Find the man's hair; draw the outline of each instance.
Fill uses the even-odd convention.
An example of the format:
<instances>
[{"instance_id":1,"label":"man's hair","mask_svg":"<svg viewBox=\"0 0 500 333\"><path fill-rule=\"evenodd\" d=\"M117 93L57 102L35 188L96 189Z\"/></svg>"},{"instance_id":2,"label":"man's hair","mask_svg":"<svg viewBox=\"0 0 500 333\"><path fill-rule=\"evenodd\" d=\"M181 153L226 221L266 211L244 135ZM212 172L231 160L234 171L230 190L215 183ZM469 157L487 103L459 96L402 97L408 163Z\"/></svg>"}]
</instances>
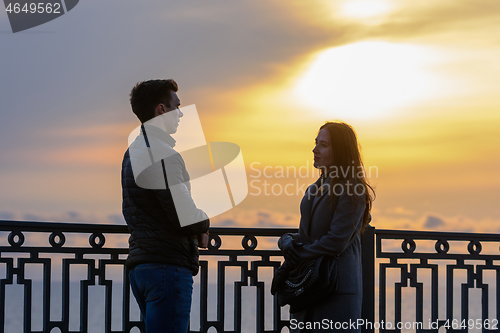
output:
<instances>
[{"instance_id":1,"label":"man's hair","mask_svg":"<svg viewBox=\"0 0 500 333\"><path fill-rule=\"evenodd\" d=\"M130 93L130 102L133 111L142 123L154 118L155 109L158 104L162 103L169 107L170 107L170 103L171 91L176 92L178 91L178 84L172 79L166 79L164 80L150 80L137 83Z\"/></svg>"}]
</instances>

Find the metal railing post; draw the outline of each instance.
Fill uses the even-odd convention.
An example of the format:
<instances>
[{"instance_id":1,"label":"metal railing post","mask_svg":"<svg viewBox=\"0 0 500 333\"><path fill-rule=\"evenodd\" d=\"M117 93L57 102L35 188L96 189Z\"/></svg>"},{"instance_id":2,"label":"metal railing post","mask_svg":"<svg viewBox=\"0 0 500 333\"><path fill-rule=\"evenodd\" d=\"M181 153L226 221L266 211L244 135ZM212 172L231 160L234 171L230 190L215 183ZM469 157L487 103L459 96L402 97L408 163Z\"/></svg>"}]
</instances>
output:
<instances>
[{"instance_id":1,"label":"metal railing post","mask_svg":"<svg viewBox=\"0 0 500 333\"><path fill-rule=\"evenodd\" d=\"M375 321L375 228L369 225L367 225L361 237L362 247L362 256L363 278L363 293L362 314L362 318L365 322L374 323ZM362 327L362 333L374 332L374 328L365 326Z\"/></svg>"}]
</instances>

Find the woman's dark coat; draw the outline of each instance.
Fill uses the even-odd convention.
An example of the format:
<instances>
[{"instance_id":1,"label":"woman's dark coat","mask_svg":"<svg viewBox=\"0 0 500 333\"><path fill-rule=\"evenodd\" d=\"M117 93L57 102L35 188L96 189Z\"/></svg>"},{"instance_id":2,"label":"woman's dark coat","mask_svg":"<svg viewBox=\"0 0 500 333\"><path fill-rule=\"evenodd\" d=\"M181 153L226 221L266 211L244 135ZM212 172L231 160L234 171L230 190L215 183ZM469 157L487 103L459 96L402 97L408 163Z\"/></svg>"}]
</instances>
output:
<instances>
[{"instance_id":1,"label":"woman's dark coat","mask_svg":"<svg viewBox=\"0 0 500 333\"><path fill-rule=\"evenodd\" d=\"M361 243L360 232L363 222L363 217L366 206L360 185L357 189L360 195L355 195L353 183L350 187L344 184L342 194L341 187L329 188L329 179L326 179L322 194L319 190L320 180L310 186L303 197L300 207L301 217L298 234L293 234L295 241L305 244L297 250L301 260L326 255L339 255L337 268L338 288L336 293L324 301L311 308L292 314L290 319L300 321L321 321L325 319L334 322L355 321L361 317L362 287ZM337 199L332 203L330 193L338 193ZM291 324L292 332L306 332L306 330L294 329ZM331 331L322 329L317 332L326 332ZM352 324L350 331L359 331L358 329L352 330Z\"/></svg>"}]
</instances>

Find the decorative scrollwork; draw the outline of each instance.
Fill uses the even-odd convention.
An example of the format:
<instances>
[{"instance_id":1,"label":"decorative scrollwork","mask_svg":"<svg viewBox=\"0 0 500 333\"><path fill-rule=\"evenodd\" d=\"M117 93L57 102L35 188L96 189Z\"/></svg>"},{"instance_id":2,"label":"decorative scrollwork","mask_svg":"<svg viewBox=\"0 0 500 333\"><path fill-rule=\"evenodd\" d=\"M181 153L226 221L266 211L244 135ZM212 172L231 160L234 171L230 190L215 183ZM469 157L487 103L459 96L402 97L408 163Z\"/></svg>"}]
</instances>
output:
<instances>
[{"instance_id":1,"label":"decorative scrollwork","mask_svg":"<svg viewBox=\"0 0 500 333\"><path fill-rule=\"evenodd\" d=\"M441 239L437 241L435 245L435 249L437 253L446 253L448 252L450 247L448 242L446 240L442 239Z\"/></svg>"},{"instance_id":2,"label":"decorative scrollwork","mask_svg":"<svg viewBox=\"0 0 500 333\"><path fill-rule=\"evenodd\" d=\"M209 239L208 245L208 249L212 249L216 250L219 249L222 243L221 237L216 234L210 234ZM214 244L212 244L212 241L214 241Z\"/></svg>"},{"instance_id":3,"label":"decorative scrollwork","mask_svg":"<svg viewBox=\"0 0 500 333\"><path fill-rule=\"evenodd\" d=\"M99 232L97 233L92 233L90 237L89 238L89 244L94 248L102 248L105 242L105 238L103 234ZM100 240L96 243L96 239Z\"/></svg>"},{"instance_id":4,"label":"decorative scrollwork","mask_svg":"<svg viewBox=\"0 0 500 333\"><path fill-rule=\"evenodd\" d=\"M51 246L55 248L59 248L63 246L65 242L66 239L64 234L63 233L59 231L55 231L54 233L53 231L49 237L49 242ZM56 237L60 238L59 239L56 243Z\"/></svg>"},{"instance_id":5,"label":"decorative scrollwork","mask_svg":"<svg viewBox=\"0 0 500 333\"><path fill-rule=\"evenodd\" d=\"M468 245L467 248L470 254L478 254L481 252L482 248L482 247L481 243L477 240L471 240Z\"/></svg>"},{"instance_id":6,"label":"decorative scrollwork","mask_svg":"<svg viewBox=\"0 0 500 333\"><path fill-rule=\"evenodd\" d=\"M404 252L407 253L412 253L414 252L416 248L416 244L413 239L406 238L402 243L401 247Z\"/></svg>"},{"instance_id":7,"label":"decorative scrollwork","mask_svg":"<svg viewBox=\"0 0 500 333\"><path fill-rule=\"evenodd\" d=\"M245 250L254 250L257 246L258 243L256 237L252 235L245 235L242 240L242 245ZM250 241L250 245L249 243Z\"/></svg>"},{"instance_id":8,"label":"decorative scrollwork","mask_svg":"<svg viewBox=\"0 0 500 333\"><path fill-rule=\"evenodd\" d=\"M8 241L11 246L14 247L21 247L25 240L24 234L22 232L18 231L12 231L9 235L8 237ZM17 242L15 239L16 235L18 237Z\"/></svg>"}]
</instances>

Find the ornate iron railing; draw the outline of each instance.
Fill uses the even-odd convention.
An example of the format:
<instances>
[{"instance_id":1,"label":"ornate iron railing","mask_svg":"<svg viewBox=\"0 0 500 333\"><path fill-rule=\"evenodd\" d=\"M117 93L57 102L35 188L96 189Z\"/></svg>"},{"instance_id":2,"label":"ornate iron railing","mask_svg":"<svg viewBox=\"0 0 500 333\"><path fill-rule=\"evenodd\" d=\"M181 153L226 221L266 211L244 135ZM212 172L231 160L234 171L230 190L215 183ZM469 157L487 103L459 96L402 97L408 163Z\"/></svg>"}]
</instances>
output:
<instances>
[{"instance_id":1,"label":"ornate iron railing","mask_svg":"<svg viewBox=\"0 0 500 333\"><path fill-rule=\"evenodd\" d=\"M106 291L105 324L105 332L111 332L111 309L110 304L113 287L112 282L105 278L106 265L124 265L125 259L119 257L128 253L128 248L104 247L106 240L104 234L120 234L125 235L129 232L126 226L64 223L52 223L0 221L0 231L8 231L7 242L3 240L0 247L0 265L5 264L5 277L0 279L0 332L10 333L6 328L5 311L10 300L6 300L6 285L14 284L14 274L17 278L17 284L24 286L24 297L23 332L58 332L70 332L70 318L69 312L70 304L70 268L74 265L87 265L87 279L82 281L80 286L81 300L80 328L77 332L88 332L88 289L90 285L95 285L95 277L99 278L98 284L104 286ZM43 273L41 278L43 291L42 330L32 330L32 289L33 279L25 278L26 268L29 264L41 264L43 268ZM50 256L56 254L69 254L71 257L64 258L61 263L62 299L62 312L59 319L55 320L51 318L51 291L53 278L52 273L53 260ZM124 274L123 303L123 332L128 332L135 326L142 328L142 323L131 321L129 317L130 311L130 291L126 274ZM87 245L80 244L67 246L66 241L68 234L87 235L88 239ZM30 238L42 234L47 234L43 244L39 240L34 244L29 244ZM109 258L96 260L85 257L98 254Z\"/></svg>"},{"instance_id":2,"label":"ornate iron railing","mask_svg":"<svg viewBox=\"0 0 500 333\"><path fill-rule=\"evenodd\" d=\"M101 331L114 333L143 332L143 324L138 315L137 307L130 291L127 272L124 265L127 254L127 226L88 224L0 221L0 332L14 332L13 327L19 332L94 332L89 317L89 310L93 310L89 288L101 286L104 291L104 310ZM500 243L500 235L486 234L378 230L369 226L362 237L363 251L363 322L358 322L363 332L387 332L415 330L404 326L405 315L414 311L413 321L424 325L416 328L417 332L437 332L439 327L448 325L447 331L469 331L469 310L469 291L475 286L481 290L481 318L472 325L484 331L487 319L489 329L497 329L494 323L500 316L500 267L493 263L500 258L498 253L487 254L482 245ZM200 292L194 294L193 304L197 311L192 313L191 332L237 332L248 331L242 309L246 307L243 288L250 287L255 291L253 329L257 332L279 332L290 325L287 315L287 308L280 308L275 297L269 295L271 273L280 266L282 258L275 241L285 232L296 232L296 229L271 228L212 228L209 249L200 251L200 271L195 283ZM466 270L467 282L461 285L460 319L466 319L467 327L459 327L452 320L456 315L454 301L454 273L458 270ZM495 271L496 311L495 319L488 312L490 302L488 285L483 277L483 271ZM15 326L9 321L8 314L14 303L22 303L22 321ZM22 299L6 298L7 287L22 286L24 290ZM76 304L72 292L75 284L79 286L79 314L73 317L69 307ZM411 303L410 311L403 307L404 291L410 289L415 291L415 301ZM417 273L430 269L430 298L426 303L424 295L425 276ZM446 298L439 297L439 272L445 270ZM74 268L82 266L86 277L72 278ZM32 297L36 292L42 295L37 315ZM108 273L112 267L121 267L119 280ZM41 274L35 276L27 271L34 265L41 266ZM120 292L119 310L113 309L113 296ZM228 283L228 272L231 268L239 273L230 277L235 283ZM228 303L226 289L230 286L234 298ZM216 295L216 307L208 300L213 290ZM60 289L60 303L53 295L56 288ZM389 306L390 295L394 295L394 309ZM396 280L389 270L399 270ZM227 309L233 307L233 315L227 316ZM435 322L438 327L425 327ZM425 305L430 308L424 316ZM444 304L446 311L438 311ZM402 323L404 327L398 328L396 323ZM214 277L215 285L208 282Z\"/></svg>"},{"instance_id":3,"label":"ornate iron railing","mask_svg":"<svg viewBox=\"0 0 500 333\"><path fill-rule=\"evenodd\" d=\"M498 319L500 319L500 267L493 262L499 259L500 235L496 234L386 230L375 230L376 238L376 257L379 261L379 285L378 300L379 304L378 323L391 323L391 327L380 327L380 332L390 332L406 330L421 332L437 332L439 327L444 327L449 332L458 332L498 330ZM414 288L415 296L413 321L403 320L403 299L402 294L404 288ZM394 285L394 302L393 321L387 321L387 295L389 285ZM389 269L399 270L399 283L388 283L387 278ZM424 302L424 287L426 279L430 288L430 298ZM458 285L454 280L461 270L467 275L461 278L467 281ZM470 300L470 294L475 288L481 293L480 299ZM430 270L430 278L424 279L423 270ZM439 288L439 281L444 281L444 288ZM460 302L455 301L456 294L460 294ZM488 271L492 272L494 276L486 277ZM424 319L424 309L429 313ZM490 296L494 296L495 302L490 301ZM495 311L489 311L491 306L495 307ZM401 330L395 325L401 323ZM413 259L413 263L404 262ZM494 289L494 294L489 290Z\"/></svg>"}]
</instances>

